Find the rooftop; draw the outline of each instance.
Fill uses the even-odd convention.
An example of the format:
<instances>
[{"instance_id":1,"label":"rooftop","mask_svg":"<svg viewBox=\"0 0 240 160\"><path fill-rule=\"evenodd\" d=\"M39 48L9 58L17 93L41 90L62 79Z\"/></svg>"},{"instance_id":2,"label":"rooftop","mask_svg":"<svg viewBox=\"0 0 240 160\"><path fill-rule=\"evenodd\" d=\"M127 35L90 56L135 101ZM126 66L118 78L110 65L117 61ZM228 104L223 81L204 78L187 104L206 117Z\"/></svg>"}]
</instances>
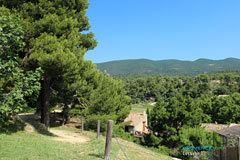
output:
<instances>
[{"instance_id":1,"label":"rooftop","mask_svg":"<svg viewBox=\"0 0 240 160\"><path fill-rule=\"evenodd\" d=\"M147 119L147 114L143 113L131 112L128 117L124 120L124 122L131 121L133 121L129 124L132 126L134 126L138 123L141 122L146 119Z\"/></svg>"},{"instance_id":2,"label":"rooftop","mask_svg":"<svg viewBox=\"0 0 240 160\"><path fill-rule=\"evenodd\" d=\"M206 127L204 128L209 131L213 131L219 134L227 137L232 136L230 135L240 136L240 124L237 124L233 123L228 125L226 124L220 124L208 123L204 123L203 122L202 127Z\"/></svg>"}]
</instances>

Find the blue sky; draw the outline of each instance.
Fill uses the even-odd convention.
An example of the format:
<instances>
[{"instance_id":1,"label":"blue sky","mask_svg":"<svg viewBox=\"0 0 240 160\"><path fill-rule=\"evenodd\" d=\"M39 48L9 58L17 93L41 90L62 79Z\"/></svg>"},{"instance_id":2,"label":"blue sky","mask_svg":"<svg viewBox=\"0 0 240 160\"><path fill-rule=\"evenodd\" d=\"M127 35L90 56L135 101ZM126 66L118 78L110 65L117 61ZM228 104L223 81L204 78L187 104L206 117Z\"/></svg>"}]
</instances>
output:
<instances>
[{"instance_id":1,"label":"blue sky","mask_svg":"<svg viewBox=\"0 0 240 160\"><path fill-rule=\"evenodd\" d=\"M89 0L90 5L87 14L90 20L91 27L90 31L94 32L98 45L94 50L88 51L85 55L85 59L91 60L95 63L117 60L128 59L138 59L142 58L154 60L170 59L189 60L195 60L199 58L222 59L229 57L240 58L240 0Z\"/></svg>"}]
</instances>

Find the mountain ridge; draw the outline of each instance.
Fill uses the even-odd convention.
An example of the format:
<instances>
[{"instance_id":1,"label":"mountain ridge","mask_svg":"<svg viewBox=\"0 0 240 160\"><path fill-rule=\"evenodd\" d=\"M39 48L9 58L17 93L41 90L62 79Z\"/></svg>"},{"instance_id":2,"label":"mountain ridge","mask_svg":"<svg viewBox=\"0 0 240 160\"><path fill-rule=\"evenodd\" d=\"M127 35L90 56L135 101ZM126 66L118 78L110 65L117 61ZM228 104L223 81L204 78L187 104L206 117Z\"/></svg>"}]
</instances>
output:
<instances>
[{"instance_id":1,"label":"mountain ridge","mask_svg":"<svg viewBox=\"0 0 240 160\"><path fill-rule=\"evenodd\" d=\"M107 62L99 63L96 64L99 70L102 72L105 70L111 75L115 76L118 75L141 74L146 75L158 75L181 76L196 76L196 75L205 73L222 71L231 70L235 70L240 69L240 59L229 57L231 58L227 58L218 60L214 60L202 58L193 61L183 60L172 59L160 60L138 59L116 60Z\"/></svg>"}]
</instances>

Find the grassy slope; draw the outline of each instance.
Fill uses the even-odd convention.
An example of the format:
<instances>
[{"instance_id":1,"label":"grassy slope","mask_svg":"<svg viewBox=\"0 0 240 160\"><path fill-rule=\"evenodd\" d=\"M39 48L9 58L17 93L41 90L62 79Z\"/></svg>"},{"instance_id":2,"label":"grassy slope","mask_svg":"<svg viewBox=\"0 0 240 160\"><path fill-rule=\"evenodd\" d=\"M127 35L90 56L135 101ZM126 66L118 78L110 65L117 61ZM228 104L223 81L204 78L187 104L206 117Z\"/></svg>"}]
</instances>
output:
<instances>
[{"instance_id":1,"label":"grassy slope","mask_svg":"<svg viewBox=\"0 0 240 160\"><path fill-rule=\"evenodd\" d=\"M132 104L131 107L132 107L131 112L143 113L143 112L147 110L148 107L150 110L155 106L151 105L149 104L151 103L140 103L138 104Z\"/></svg>"},{"instance_id":2,"label":"grassy slope","mask_svg":"<svg viewBox=\"0 0 240 160\"><path fill-rule=\"evenodd\" d=\"M51 136L44 135L36 132L32 133L29 133L25 131L20 131L9 135L0 135L0 160L47 160L67 160L65 159L72 160L76 159L87 160L98 160L103 159L104 153L105 141L105 137L103 137L99 140L95 140L96 134L92 132L85 132L84 135L92 139L90 142L82 144L70 144L72 143L53 141ZM127 154L130 160L160 160L171 159L170 157L157 153L153 152L133 143L125 141L119 139L120 143ZM111 158L117 156L118 159L126 159L120 149L115 138L112 141L112 147ZM55 129L66 130L70 130L73 132L79 132L79 130L59 127Z\"/></svg>"}]
</instances>

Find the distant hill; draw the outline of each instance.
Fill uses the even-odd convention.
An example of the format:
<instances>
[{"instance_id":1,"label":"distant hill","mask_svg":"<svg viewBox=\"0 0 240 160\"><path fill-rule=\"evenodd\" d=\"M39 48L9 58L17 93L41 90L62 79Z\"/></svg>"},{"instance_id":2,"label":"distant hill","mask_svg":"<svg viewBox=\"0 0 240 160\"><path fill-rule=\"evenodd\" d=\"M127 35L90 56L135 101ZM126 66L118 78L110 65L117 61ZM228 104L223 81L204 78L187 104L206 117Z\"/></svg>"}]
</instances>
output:
<instances>
[{"instance_id":1,"label":"distant hill","mask_svg":"<svg viewBox=\"0 0 240 160\"><path fill-rule=\"evenodd\" d=\"M160 60L156 61L145 59L127 60L123 60L113 61L102 63L98 63L97 66L102 72L105 70L111 75L116 76L120 76L135 75L136 77L140 75L142 76L157 75L181 76L193 76L205 73L224 71L231 70L236 70L240 69L240 59L232 58L228 58L226 59L220 60L200 59L193 61L170 60Z\"/></svg>"}]
</instances>

